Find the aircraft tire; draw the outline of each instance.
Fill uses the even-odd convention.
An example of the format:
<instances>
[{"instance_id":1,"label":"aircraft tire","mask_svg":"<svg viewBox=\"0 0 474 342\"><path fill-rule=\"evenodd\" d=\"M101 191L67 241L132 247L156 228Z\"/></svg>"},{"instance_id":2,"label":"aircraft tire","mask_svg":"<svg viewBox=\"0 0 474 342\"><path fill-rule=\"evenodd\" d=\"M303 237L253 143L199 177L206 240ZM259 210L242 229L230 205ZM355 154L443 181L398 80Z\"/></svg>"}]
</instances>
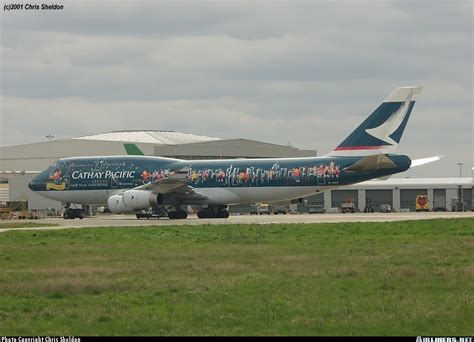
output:
<instances>
[{"instance_id":1,"label":"aircraft tire","mask_svg":"<svg viewBox=\"0 0 474 342\"><path fill-rule=\"evenodd\" d=\"M216 213L218 214L212 217L216 218L228 218L229 216L229 212L226 210L221 210Z\"/></svg>"},{"instance_id":2,"label":"aircraft tire","mask_svg":"<svg viewBox=\"0 0 474 342\"><path fill-rule=\"evenodd\" d=\"M226 210L220 210L216 212L216 211L209 209L206 209L198 211L197 216L197 217L201 219L208 218L228 218L229 216L229 212Z\"/></svg>"},{"instance_id":3,"label":"aircraft tire","mask_svg":"<svg viewBox=\"0 0 474 342\"><path fill-rule=\"evenodd\" d=\"M211 218L209 214L210 214L210 211L208 210L200 210L199 212L198 210L197 216L198 218L203 219L207 218Z\"/></svg>"},{"instance_id":4,"label":"aircraft tire","mask_svg":"<svg viewBox=\"0 0 474 342\"><path fill-rule=\"evenodd\" d=\"M168 215L169 219L186 219L188 215L186 211L182 210L178 210L180 211L172 211L168 213Z\"/></svg>"}]
</instances>

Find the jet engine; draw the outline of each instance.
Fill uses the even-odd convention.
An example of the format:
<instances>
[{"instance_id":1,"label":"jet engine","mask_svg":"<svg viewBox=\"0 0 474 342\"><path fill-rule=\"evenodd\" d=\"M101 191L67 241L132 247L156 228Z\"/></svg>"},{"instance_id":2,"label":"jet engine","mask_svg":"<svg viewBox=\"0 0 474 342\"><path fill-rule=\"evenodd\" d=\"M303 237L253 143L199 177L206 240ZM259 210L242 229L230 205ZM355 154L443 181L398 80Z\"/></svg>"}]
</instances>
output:
<instances>
[{"instance_id":1,"label":"jet engine","mask_svg":"<svg viewBox=\"0 0 474 342\"><path fill-rule=\"evenodd\" d=\"M123 203L123 196L121 195L113 195L108 198L107 202L107 206L109 210L113 213L118 213L133 212L133 210L134 209L125 207Z\"/></svg>"},{"instance_id":2,"label":"jet engine","mask_svg":"<svg viewBox=\"0 0 474 342\"><path fill-rule=\"evenodd\" d=\"M154 207L162 203L162 194L156 194L150 191L144 190L127 190L120 194L114 195L108 198L108 207L110 211L115 213L130 212L135 210L139 210L146 209L150 207Z\"/></svg>"}]
</instances>

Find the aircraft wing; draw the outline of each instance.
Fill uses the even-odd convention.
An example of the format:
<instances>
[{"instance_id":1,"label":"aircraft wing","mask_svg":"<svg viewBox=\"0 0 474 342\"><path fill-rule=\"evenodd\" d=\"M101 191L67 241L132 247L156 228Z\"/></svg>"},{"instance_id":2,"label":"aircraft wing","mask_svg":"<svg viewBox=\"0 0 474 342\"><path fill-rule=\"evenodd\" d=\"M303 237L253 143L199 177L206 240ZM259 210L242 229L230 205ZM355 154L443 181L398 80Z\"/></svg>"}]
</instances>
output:
<instances>
[{"instance_id":1,"label":"aircraft wing","mask_svg":"<svg viewBox=\"0 0 474 342\"><path fill-rule=\"evenodd\" d=\"M131 190L145 190L150 191L157 194L161 194L166 197L170 198L183 199L190 199L203 200L208 198L195 191L195 189L187 184L186 180L186 176L189 170L185 169L182 169L177 171L170 176L166 178L160 179L134 188Z\"/></svg>"}]
</instances>

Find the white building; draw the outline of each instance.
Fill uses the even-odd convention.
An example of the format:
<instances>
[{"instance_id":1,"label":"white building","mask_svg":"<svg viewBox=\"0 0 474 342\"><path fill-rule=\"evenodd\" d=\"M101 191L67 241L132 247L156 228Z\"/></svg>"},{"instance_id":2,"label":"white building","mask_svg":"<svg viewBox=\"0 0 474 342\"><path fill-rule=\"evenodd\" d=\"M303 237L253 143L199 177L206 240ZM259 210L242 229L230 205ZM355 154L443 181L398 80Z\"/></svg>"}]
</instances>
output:
<instances>
[{"instance_id":1,"label":"white building","mask_svg":"<svg viewBox=\"0 0 474 342\"><path fill-rule=\"evenodd\" d=\"M449 212L452 208L452 204L453 200L462 200L466 205L466 210L472 210L472 193L473 183L472 178L391 178L387 180L373 180L331 191L324 194L324 201L325 209L328 210L332 207L339 207L340 203L348 197L352 198L360 211L364 211L366 205L370 204L375 211L380 211L380 204L390 204L392 208L396 210L403 209L415 210L416 200L416 195L427 195L430 209L437 208L446 208Z\"/></svg>"}]
</instances>

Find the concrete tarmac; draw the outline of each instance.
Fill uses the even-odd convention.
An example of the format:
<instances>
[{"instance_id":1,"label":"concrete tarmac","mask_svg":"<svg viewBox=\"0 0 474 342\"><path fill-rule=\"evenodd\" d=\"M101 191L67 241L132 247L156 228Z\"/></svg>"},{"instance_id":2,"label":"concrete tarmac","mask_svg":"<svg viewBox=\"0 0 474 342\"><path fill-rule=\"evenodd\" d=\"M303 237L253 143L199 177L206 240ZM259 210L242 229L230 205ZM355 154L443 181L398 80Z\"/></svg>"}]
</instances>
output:
<instances>
[{"instance_id":1,"label":"concrete tarmac","mask_svg":"<svg viewBox=\"0 0 474 342\"><path fill-rule=\"evenodd\" d=\"M445 218L459 218L463 217L474 218L474 212L429 212L425 213L408 212L404 213L373 213L319 214L269 215L263 215L259 216L251 215L239 215L231 216L227 219L199 219L194 215L189 215L187 219L181 220L171 220L167 218L156 219L137 219L132 215L112 215L104 214L88 218L71 220L65 220L61 218L48 218L31 221L18 220L6 221L1 221L0 233L11 230L26 230L80 228L93 227L114 227L119 226L123 227L150 226L188 225L211 224L295 224L322 223L351 222L379 222L434 219ZM8 228L8 222L14 223L29 222L45 224L59 224L59 226L22 228Z\"/></svg>"}]
</instances>

